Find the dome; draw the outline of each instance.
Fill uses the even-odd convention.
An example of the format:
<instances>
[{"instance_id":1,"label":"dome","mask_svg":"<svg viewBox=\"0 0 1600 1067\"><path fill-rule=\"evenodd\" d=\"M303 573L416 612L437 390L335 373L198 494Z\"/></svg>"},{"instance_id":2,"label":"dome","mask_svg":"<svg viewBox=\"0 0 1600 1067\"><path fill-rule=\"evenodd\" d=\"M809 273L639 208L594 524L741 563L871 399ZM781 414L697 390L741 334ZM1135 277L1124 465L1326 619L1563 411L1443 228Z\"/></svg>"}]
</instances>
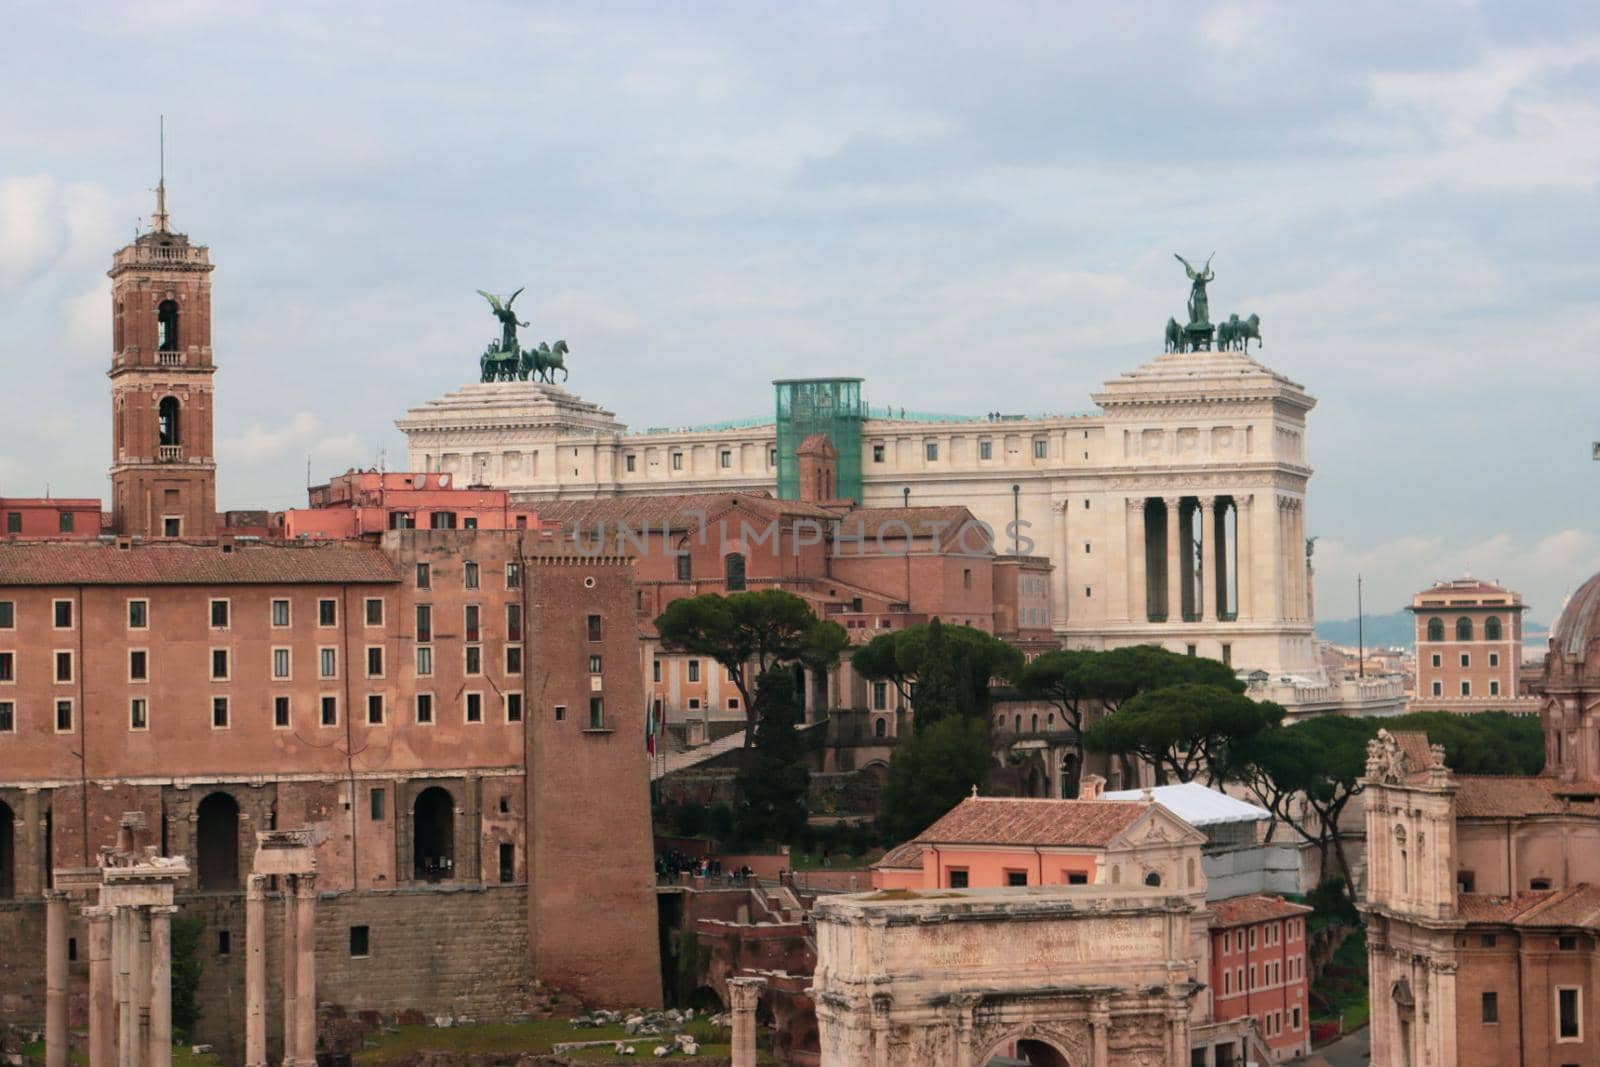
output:
<instances>
[{"instance_id":1,"label":"dome","mask_svg":"<svg viewBox=\"0 0 1600 1067\"><path fill-rule=\"evenodd\" d=\"M1546 664L1546 685L1589 685L1600 681L1600 624L1600 573L1585 582L1568 601L1552 635L1549 655ZM1597 654L1590 655L1592 648Z\"/></svg>"}]
</instances>

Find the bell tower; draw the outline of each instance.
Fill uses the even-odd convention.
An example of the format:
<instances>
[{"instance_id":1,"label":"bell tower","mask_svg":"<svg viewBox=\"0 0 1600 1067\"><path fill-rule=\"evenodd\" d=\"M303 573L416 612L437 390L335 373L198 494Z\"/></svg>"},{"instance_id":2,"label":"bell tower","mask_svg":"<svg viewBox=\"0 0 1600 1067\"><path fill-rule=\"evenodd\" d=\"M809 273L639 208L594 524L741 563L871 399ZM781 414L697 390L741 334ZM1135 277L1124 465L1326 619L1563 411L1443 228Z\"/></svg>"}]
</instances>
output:
<instances>
[{"instance_id":1,"label":"bell tower","mask_svg":"<svg viewBox=\"0 0 1600 1067\"><path fill-rule=\"evenodd\" d=\"M112 268L113 361L110 372L113 412L112 506L117 533L146 537L210 538L215 534L215 464L213 448L213 362L211 344L211 265L207 246L192 245L185 234L172 232L165 206L164 172L158 185L151 230L115 253Z\"/></svg>"}]
</instances>

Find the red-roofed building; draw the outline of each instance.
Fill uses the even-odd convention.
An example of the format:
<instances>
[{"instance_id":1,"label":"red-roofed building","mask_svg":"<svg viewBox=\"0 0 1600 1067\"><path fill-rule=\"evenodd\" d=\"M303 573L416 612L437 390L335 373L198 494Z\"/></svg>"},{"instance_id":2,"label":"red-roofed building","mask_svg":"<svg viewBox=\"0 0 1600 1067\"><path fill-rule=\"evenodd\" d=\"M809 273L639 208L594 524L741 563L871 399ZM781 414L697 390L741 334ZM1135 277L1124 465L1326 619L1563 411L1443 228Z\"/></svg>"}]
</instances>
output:
<instances>
[{"instance_id":1,"label":"red-roofed building","mask_svg":"<svg viewBox=\"0 0 1600 1067\"><path fill-rule=\"evenodd\" d=\"M1309 981L1306 966L1306 917L1313 909L1269 895L1256 894L1212 901L1210 975L1214 1018L1220 1022L1246 1017L1253 1018L1276 1063L1306 1055L1310 1047Z\"/></svg>"},{"instance_id":2,"label":"red-roofed building","mask_svg":"<svg viewBox=\"0 0 1600 1067\"><path fill-rule=\"evenodd\" d=\"M1522 613L1527 609L1520 595L1493 582L1469 578L1438 582L1413 596L1409 609L1414 614L1416 647L1416 688L1410 710L1444 710L1462 712L1497 710L1537 711L1537 702L1519 695L1522 654Z\"/></svg>"},{"instance_id":3,"label":"red-roofed building","mask_svg":"<svg viewBox=\"0 0 1600 1067\"><path fill-rule=\"evenodd\" d=\"M3 519L3 533L6 540L55 538L74 539L94 539L102 534L101 500L94 498L0 498L0 515Z\"/></svg>"}]
</instances>

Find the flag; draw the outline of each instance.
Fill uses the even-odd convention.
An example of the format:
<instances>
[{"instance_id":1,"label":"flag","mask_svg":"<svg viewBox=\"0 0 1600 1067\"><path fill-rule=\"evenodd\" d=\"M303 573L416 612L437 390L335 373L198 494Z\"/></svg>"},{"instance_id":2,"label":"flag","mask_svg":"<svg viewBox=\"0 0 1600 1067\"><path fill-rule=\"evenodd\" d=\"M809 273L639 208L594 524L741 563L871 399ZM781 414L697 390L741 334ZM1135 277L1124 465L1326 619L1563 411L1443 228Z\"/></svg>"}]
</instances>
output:
<instances>
[{"instance_id":1,"label":"flag","mask_svg":"<svg viewBox=\"0 0 1600 1067\"><path fill-rule=\"evenodd\" d=\"M646 746L647 752L652 758L656 753L657 742L656 737L657 728L655 711L647 702L646 727Z\"/></svg>"}]
</instances>

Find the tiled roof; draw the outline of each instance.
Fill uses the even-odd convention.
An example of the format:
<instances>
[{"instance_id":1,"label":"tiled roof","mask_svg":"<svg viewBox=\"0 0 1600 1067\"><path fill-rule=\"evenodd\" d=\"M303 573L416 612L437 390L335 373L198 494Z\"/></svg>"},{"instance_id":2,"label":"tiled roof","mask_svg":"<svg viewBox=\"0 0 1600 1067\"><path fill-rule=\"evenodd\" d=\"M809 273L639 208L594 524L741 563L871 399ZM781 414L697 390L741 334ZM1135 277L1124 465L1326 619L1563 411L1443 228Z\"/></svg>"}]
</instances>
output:
<instances>
[{"instance_id":1,"label":"tiled roof","mask_svg":"<svg viewBox=\"0 0 1600 1067\"><path fill-rule=\"evenodd\" d=\"M923 845L913 841L896 846L885 853L877 863L873 864L873 869L921 869Z\"/></svg>"},{"instance_id":2,"label":"tiled roof","mask_svg":"<svg viewBox=\"0 0 1600 1067\"><path fill-rule=\"evenodd\" d=\"M123 585L170 584L361 584L397 582L398 574L380 548L365 544L340 542L297 545L237 544L225 551L221 544L145 543L122 548L104 542L61 542L0 544L0 586Z\"/></svg>"},{"instance_id":3,"label":"tiled roof","mask_svg":"<svg viewBox=\"0 0 1600 1067\"><path fill-rule=\"evenodd\" d=\"M1412 777L1425 773L1430 764L1431 758L1430 742L1425 731L1392 731L1392 735L1406 757L1406 765Z\"/></svg>"},{"instance_id":4,"label":"tiled roof","mask_svg":"<svg viewBox=\"0 0 1600 1067\"><path fill-rule=\"evenodd\" d=\"M1600 929L1600 886L1580 884L1559 890L1538 892L1523 892L1511 897L1502 897L1473 893L1458 893L1457 908L1460 917L1469 922L1507 924L1528 928L1579 928Z\"/></svg>"},{"instance_id":5,"label":"tiled roof","mask_svg":"<svg viewBox=\"0 0 1600 1067\"><path fill-rule=\"evenodd\" d=\"M916 841L935 845L970 844L1107 847L1154 804L1141 801L1098 801L1013 798L969 797L925 830Z\"/></svg>"},{"instance_id":6,"label":"tiled roof","mask_svg":"<svg viewBox=\"0 0 1600 1067\"><path fill-rule=\"evenodd\" d=\"M1560 814L1567 811L1589 815L1600 815L1600 805L1592 801L1567 801L1558 795L1564 784L1556 777L1490 776L1462 776L1457 776L1456 812L1458 818L1501 818L1540 814Z\"/></svg>"},{"instance_id":7,"label":"tiled roof","mask_svg":"<svg viewBox=\"0 0 1600 1067\"><path fill-rule=\"evenodd\" d=\"M613 544L619 522L638 534L646 530L658 532L664 527L674 531L698 530L703 522L714 523L717 517L732 509L746 511L763 521L782 515L831 520L839 512L797 501L779 501L764 492L720 492L716 493L634 495L598 499L539 501L530 505L541 521L558 523L568 535L579 525L586 531L596 531L601 523L605 524L607 545Z\"/></svg>"},{"instance_id":8,"label":"tiled roof","mask_svg":"<svg viewBox=\"0 0 1600 1067\"><path fill-rule=\"evenodd\" d=\"M1212 927L1228 927L1253 924L1259 922L1309 913L1314 909L1308 906L1292 903L1280 897L1263 894L1253 894L1228 898L1208 903L1207 907L1213 912Z\"/></svg>"},{"instance_id":9,"label":"tiled roof","mask_svg":"<svg viewBox=\"0 0 1600 1067\"><path fill-rule=\"evenodd\" d=\"M956 535L964 523L975 521L971 512L964 506L930 506L926 507L881 507L853 509L841 518L841 529L846 535L874 538L879 536L903 538L908 527L914 537L927 537L938 531L942 544ZM967 547L976 553L988 547L988 539L975 524L966 534Z\"/></svg>"}]
</instances>

